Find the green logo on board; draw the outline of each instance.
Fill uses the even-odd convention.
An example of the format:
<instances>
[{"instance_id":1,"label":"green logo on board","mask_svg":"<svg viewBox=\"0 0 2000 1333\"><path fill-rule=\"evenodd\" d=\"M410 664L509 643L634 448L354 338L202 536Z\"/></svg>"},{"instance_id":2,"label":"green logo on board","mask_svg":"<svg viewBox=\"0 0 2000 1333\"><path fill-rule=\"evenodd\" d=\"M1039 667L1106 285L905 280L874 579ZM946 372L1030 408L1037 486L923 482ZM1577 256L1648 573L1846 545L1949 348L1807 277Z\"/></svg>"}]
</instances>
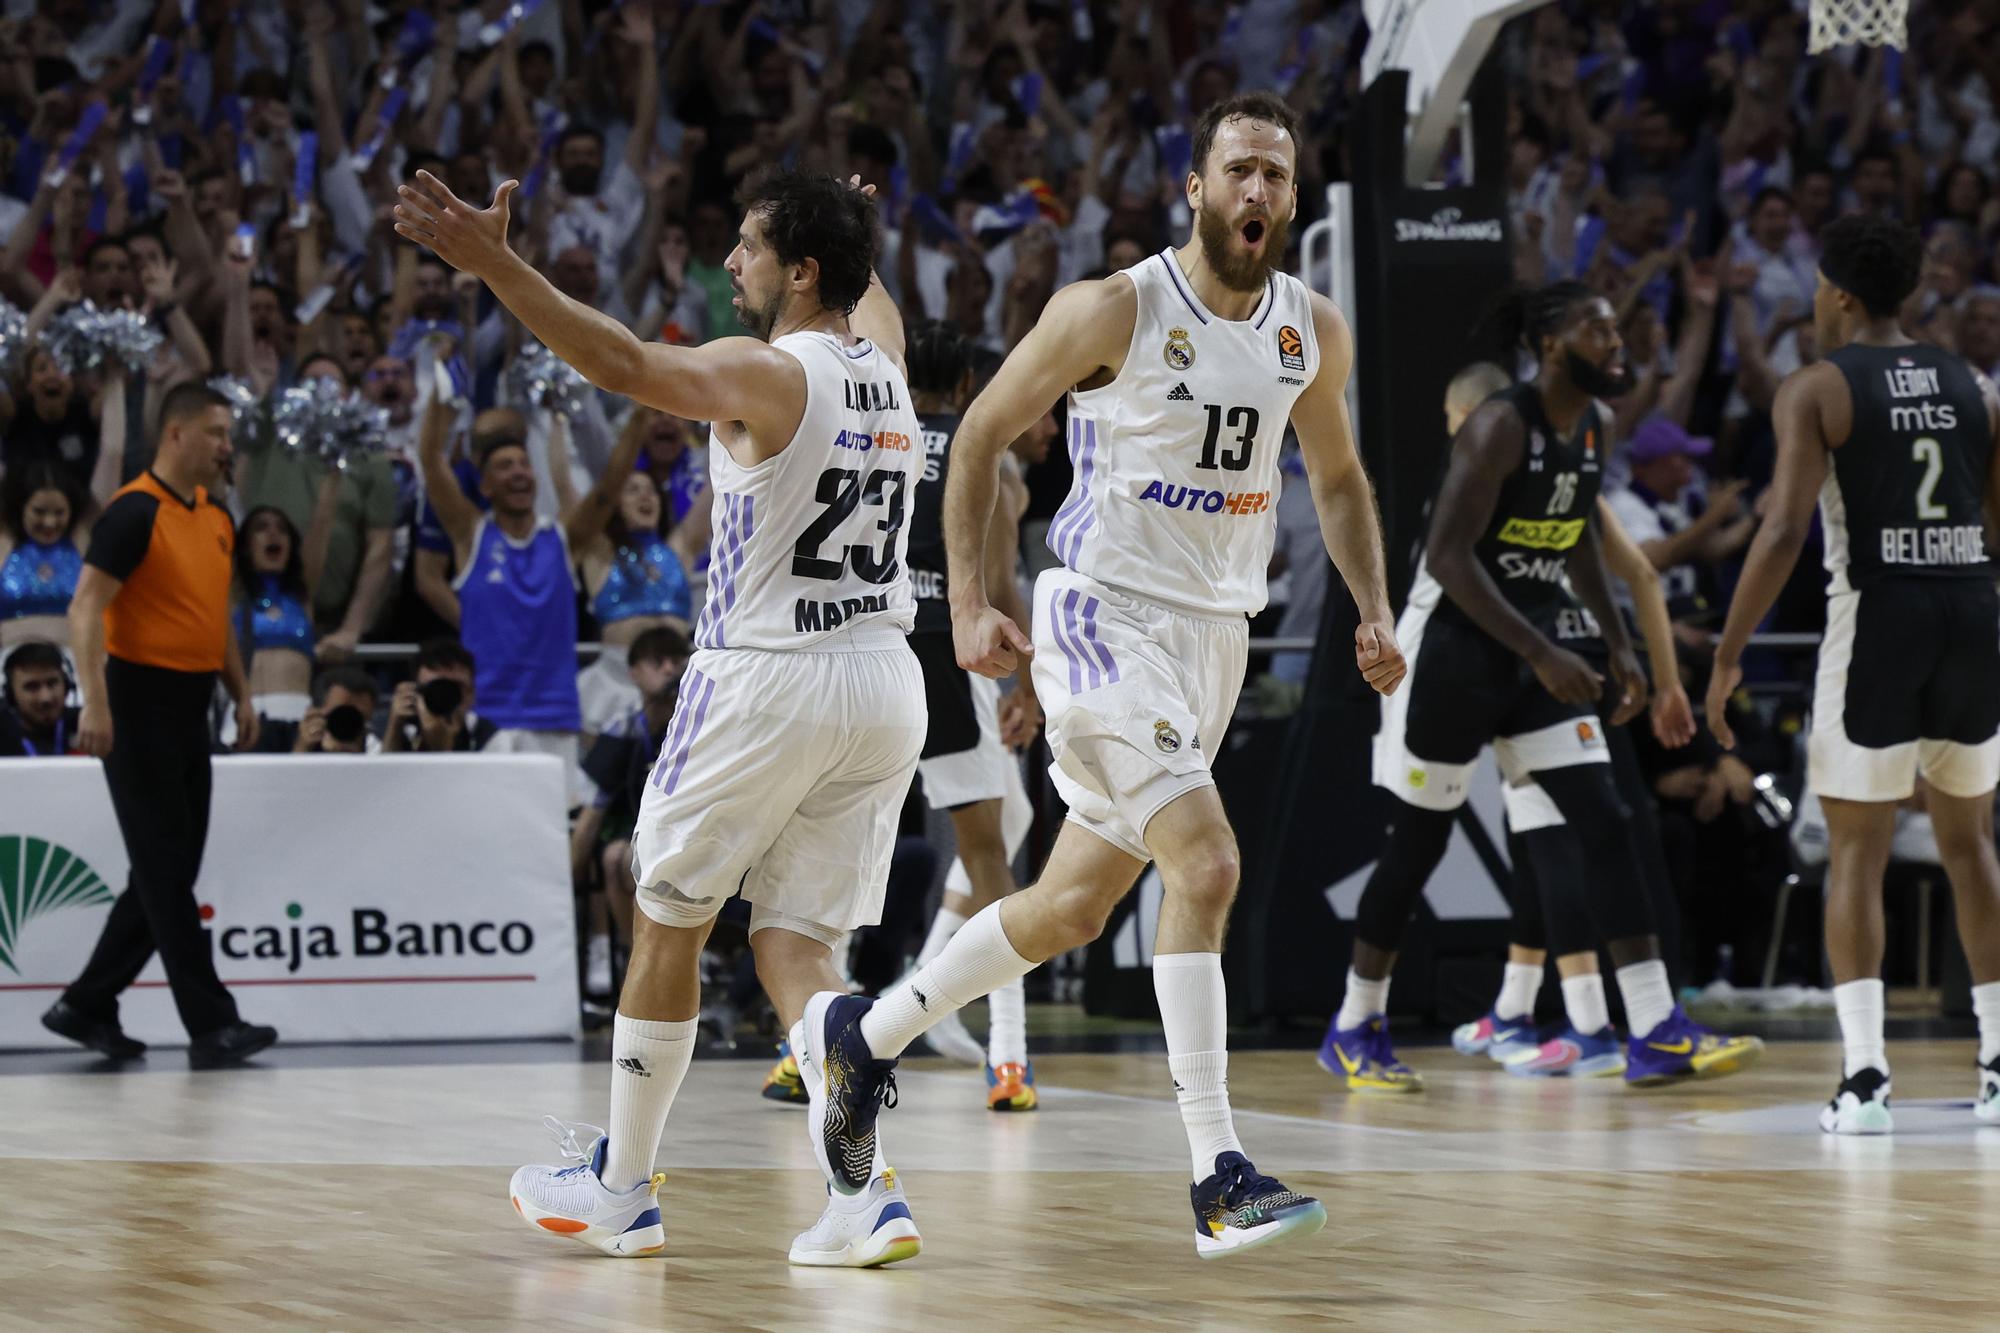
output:
<instances>
[{"instance_id":1,"label":"green logo on board","mask_svg":"<svg viewBox=\"0 0 2000 1333\"><path fill-rule=\"evenodd\" d=\"M67 849L40 838L12 835L0 836L0 965L19 975L13 956L22 927L34 917L67 907L100 905L112 902L115 893L87 863Z\"/></svg>"}]
</instances>

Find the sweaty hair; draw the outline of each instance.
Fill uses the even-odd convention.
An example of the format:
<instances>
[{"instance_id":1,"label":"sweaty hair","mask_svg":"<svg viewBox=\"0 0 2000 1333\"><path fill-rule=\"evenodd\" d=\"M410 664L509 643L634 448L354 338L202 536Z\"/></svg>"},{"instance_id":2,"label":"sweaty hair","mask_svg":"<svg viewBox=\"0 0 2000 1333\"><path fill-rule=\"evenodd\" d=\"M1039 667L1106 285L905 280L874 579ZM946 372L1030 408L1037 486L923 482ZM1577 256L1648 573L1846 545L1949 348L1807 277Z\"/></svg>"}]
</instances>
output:
<instances>
[{"instance_id":1,"label":"sweaty hair","mask_svg":"<svg viewBox=\"0 0 2000 1333\"><path fill-rule=\"evenodd\" d=\"M641 633L631 644L627 653L628 662L641 664L688 660L692 652L692 647L687 636L679 630L670 626L658 626Z\"/></svg>"},{"instance_id":2,"label":"sweaty hair","mask_svg":"<svg viewBox=\"0 0 2000 1333\"><path fill-rule=\"evenodd\" d=\"M1197 121L1192 137L1190 168L1197 175L1203 174L1216 134L1223 124L1238 119L1262 121L1282 128L1293 142L1296 156L1298 136L1296 115L1286 102L1276 94L1268 91L1249 91L1218 100L1206 109Z\"/></svg>"},{"instance_id":3,"label":"sweaty hair","mask_svg":"<svg viewBox=\"0 0 2000 1333\"><path fill-rule=\"evenodd\" d=\"M1923 262L1923 245L1917 229L1892 219L1861 214L1839 218L1823 229L1820 271L1830 283L1858 299L1871 319L1891 319L1918 285Z\"/></svg>"},{"instance_id":4,"label":"sweaty hair","mask_svg":"<svg viewBox=\"0 0 2000 1333\"><path fill-rule=\"evenodd\" d=\"M444 670L454 668L461 668L469 672L476 671L475 660L472 653L456 638L438 637L427 641L419 647L414 662L415 669Z\"/></svg>"},{"instance_id":5,"label":"sweaty hair","mask_svg":"<svg viewBox=\"0 0 2000 1333\"><path fill-rule=\"evenodd\" d=\"M1543 339L1557 335L1566 327L1575 307L1584 302L1601 298L1600 293L1581 281L1566 279L1538 287L1517 286L1506 290L1493 300L1479 326L1504 336L1509 347L1524 348L1539 359Z\"/></svg>"},{"instance_id":6,"label":"sweaty hair","mask_svg":"<svg viewBox=\"0 0 2000 1333\"><path fill-rule=\"evenodd\" d=\"M215 407L230 408L230 400L218 391L199 381L187 381L176 386L167 393L162 405L160 418L162 429L194 418Z\"/></svg>"},{"instance_id":7,"label":"sweaty hair","mask_svg":"<svg viewBox=\"0 0 2000 1333\"><path fill-rule=\"evenodd\" d=\"M956 326L943 320L927 319L916 323L908 329L905 357L910 388L919 393L951 394L958 389L972 365L972 346Z\"/></svg>"},{"instance_id":8,"label":"sweaty hair","mask_svg":"<svg viewBox=\"0 0 2000 1333\"><path fill-rule=\"evenodd\" d=\"M874 204L868 196L828 173L779 167L757 172L744 183L738 201L745 212L759 214L766 240L782 265L791 266L815 259L819 267L818 294L822 308L849 315L866 293L879 250L879 232Z\"/></svg>"}]
</instances>

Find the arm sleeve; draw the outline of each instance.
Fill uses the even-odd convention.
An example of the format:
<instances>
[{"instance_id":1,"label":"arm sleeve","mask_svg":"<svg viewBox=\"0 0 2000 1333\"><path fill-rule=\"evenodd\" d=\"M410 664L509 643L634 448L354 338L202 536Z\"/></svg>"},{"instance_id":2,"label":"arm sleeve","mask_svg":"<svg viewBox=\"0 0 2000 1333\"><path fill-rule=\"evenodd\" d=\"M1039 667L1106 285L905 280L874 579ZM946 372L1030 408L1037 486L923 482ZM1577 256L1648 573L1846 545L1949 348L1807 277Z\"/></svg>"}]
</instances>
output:
<instances>
[{"instance_id":1,"label":"arm sleeve","mask_svg":"<svg viewBox=\"0 0 2000 1333\"><path fill-rule=\"evenodd\" d=\"M139 490L117 496L93 525L86 562L122 582L129 579L144 558L149 547L159 503L157 498Z\"/></svg>"}]
</instances>

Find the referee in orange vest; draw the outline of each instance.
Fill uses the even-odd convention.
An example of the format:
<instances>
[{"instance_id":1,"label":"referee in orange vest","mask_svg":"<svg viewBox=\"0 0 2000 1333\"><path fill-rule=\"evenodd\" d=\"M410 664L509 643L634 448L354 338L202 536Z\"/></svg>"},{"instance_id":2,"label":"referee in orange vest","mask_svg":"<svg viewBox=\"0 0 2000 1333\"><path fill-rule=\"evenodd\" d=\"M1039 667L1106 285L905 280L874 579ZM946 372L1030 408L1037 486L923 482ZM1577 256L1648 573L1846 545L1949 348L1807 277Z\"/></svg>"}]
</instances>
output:
<instances>
[{"instance_id":1,"label":"referee in orange vest","mask_svg":"<svg viewBox=\"0 0 2000 1333\"><path fill-rule=\"evenodd\" d=\"M131 874L81 975L42 1019L46 1028L115 1060L138 1058L146 1047L122 1032L118 1002L157 949L190 1041L190 1065L206 1069L239 1062L274 1043L275 1029L242 1022L233 997L219 979L194 892L208 831L211 791L209 708L218 671L235 699L238 749L255 743L257 717L228 613L234 531L230 516L210 494L230 466L232 416L228 399L199 382L171 389L162 406L161 435L152 467L114 496L94 525L83 571L68 614L83 701L77 741L83 752L102 757L112 803L128 853Z\"/></svg>"}]
</instances>

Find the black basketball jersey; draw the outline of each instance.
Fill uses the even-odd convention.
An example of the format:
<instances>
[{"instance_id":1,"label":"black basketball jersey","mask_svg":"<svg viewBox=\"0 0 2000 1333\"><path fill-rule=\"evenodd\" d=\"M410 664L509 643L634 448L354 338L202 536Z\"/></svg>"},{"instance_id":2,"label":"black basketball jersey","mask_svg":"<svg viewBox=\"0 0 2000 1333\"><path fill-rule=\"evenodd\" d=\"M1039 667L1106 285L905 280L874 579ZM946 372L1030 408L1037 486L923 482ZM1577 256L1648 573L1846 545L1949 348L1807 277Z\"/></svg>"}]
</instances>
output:
<instances>
[{"instance_id":1,"label":"black basketball jersey","mask_svg":"<svg viewBox=\"0 0 2000 1333\"><path fill-rule=\"evenodd\" d=\"M948 469L950 446L961 418L956 414L918 414L924 454L923 468L915 490L909 522L909 544L907 558L917 608L914 633L949 632L951 627L947 596L947 559L942 523L942 507Z\"/></svg>"},{"instance_id":2,"label":"black basketball jersey","mask_svg":"<svg viewBox=\"0 0 2000 1333\"><path fill-rule=\"evenodd\" d=\"M1565 587L1570 555L1593 517L1609 442L1596 404L1586 409L1570 438L1564 440L1547 421L1537 386L1519 383L1493 395L1509 403L1520 416L1526 436L1520 464L1502 484L1489 525L1473 546L1475 555L1509 604L1545 632L1553 631L1559 614L1576 606ZM1439 611L1464 617L1448 597Z\"/></svg>"},{"instance_id":3,"label":"black basketball jersey","mask_svg":"<svg viewBox=\"0 0 2000 1333\"><path fill-rule=\"evenodd\" d=\"M1852 425L1846 442L1832 450L1831 484L1822 491L1821 506L1831 593L1864 587L1887 578L1992 578L1994 565L1985 540L1983 502L1994 452L1993 425L1975 375L1960 358L1928 344L1889 346L1850 344L1827 356L1845 376L1852 402Z\"/></svg>"}]
</instances>

